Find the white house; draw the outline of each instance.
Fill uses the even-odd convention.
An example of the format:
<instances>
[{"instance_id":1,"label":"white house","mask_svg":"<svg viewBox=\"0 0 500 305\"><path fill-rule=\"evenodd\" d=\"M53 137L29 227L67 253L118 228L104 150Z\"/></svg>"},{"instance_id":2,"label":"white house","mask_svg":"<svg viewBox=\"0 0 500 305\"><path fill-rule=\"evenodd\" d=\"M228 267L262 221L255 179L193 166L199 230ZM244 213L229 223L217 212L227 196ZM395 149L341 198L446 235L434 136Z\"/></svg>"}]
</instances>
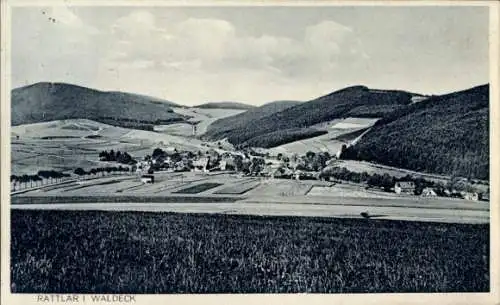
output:
<instances>
[{"instance_id":1,"label":"white house","mask_svg":"<svg viewBox=\"0 0 500 305\"><path fill-rule=\"evenodd\" d=\"M145 184L150 184L154 183L154 176L152 175L142 175L141 178L141 182Z\"/></svg>"},{"instance_id":2,"label":"white house","mask_svg":"<svg viewBox=\"0 0 500 305\"><path fill-rule=\"evenodd\" d=\"M396 194L414 194L415 189L415 185L414 182L408 181L399 181L401 182L396 182L394 189Z\"/></svg>"},{"instance_id":3,"label":"white house","mask_svg":"<svg viewBox=\"0 0 500 305\"><path fill-rule=\"evenodd\" d=\"M197 160L194 160L193 163L193 167L194 165L193 171L201 171L205 172L208 171L207 168L210 158L208 157L202 157Z\"/></svg>"},{"instance_id":4,"label":"white house","mask_svg":"<svg viewBox=\"0 0 500 305\"><path fill-rule=\"evenodd\" d=\"M479 199L479 194L476 192L462 192L461 194L463 198L463 199L473 201L478 201Z\"/></svg>"},{"instance_id":5,"label":"white house","mask_svg":"<svg viewBox=\"0 0 500 305\"><path fill-rule=\"evenodd\" d=\"M437 196L436 192L431 188L424 188L422 191L422 192L421 196L426 197L433 197Z\"/></svg>"}]
</instances>

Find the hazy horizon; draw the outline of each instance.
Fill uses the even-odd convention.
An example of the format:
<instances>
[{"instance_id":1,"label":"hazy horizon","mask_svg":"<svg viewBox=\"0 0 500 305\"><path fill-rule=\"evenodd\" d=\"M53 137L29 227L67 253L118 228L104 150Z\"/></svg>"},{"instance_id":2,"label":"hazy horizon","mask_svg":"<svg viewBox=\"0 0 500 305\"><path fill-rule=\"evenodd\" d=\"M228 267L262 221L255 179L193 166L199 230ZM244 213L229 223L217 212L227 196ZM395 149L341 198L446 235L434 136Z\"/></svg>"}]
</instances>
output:
<instances>
[{"instance_id":1,"label":"hazy horizon","mask_svg":"<svg viewBox=\"0 0 500 305\"><path fill-rule=\"evenodd\" d=\"M256 105L278 100L309 100L349 86L362 85L376 89L397 89L423 94L444 94L489 83L488 38L488 7L204 7L60 7L16 7L12 11L12 87L16 88L40 82L62 82L107 91L121 91L153 96L188 106L211 102L233 101Z\"/></svg>"}]
</instances>

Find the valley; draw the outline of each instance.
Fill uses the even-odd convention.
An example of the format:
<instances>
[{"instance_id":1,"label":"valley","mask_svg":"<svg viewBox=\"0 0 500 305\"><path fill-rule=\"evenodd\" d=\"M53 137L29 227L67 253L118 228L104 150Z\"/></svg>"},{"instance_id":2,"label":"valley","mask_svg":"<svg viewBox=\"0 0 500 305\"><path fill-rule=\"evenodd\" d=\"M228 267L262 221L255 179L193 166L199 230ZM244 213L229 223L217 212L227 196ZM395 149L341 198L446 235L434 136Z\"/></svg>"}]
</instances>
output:
<instances>
[{"instance_id":1,"label":"valley","mask_svg":"<svg viewBox=\"0 0 500 305\"><path fill-rule=\"evenodd\" d=\"M389 210L379 217L390 219L409 219L415 209L424 213L414 219L433 221L464 221L487 222L489 207L487 202L471 202L468 193L489 194L488 181L478 179L464 182L448 175L401 168L363 160L363 155L352 159L352 152L369 143L372 137L417 106L416 111L433 106L434 97L427 99L402 91L376 91L361 87L351 87L308 102L281 101L255 107L232 103L210 103L194 107L184 107L165 101L169 115L178 116L182 121L163 124L151 121L149 130L113 125L85 118L76 118L20 124L11 127L11 173L15 179L11 181L13 208L61 208L78 207L111 208L121 201L120 208L134 209L133 202L149 200L141 209L158 209L159 202L207 203L202 210L209 213L220 211L220 200L232 206L231 211L254 213L245 208L248 204L269 204L283 207L280 214L295 215L303 204L314 209L318 205L324 206L324 212L330 215L358 218L363 211L371 213L394 205L395 210ZM371 116L347 116L361 107L367 112L372 105L399 105L379 118L380 106ZM407 180L417 184L415 194L395 194L394 182ZM124 164L101 157L104 151L127 153L131 159ZM278 130L287 143L276 145L248 146L261 140L272 141ZM455 205L461 213L435 218L430 217L438 208L445 210ZM36 176L42 170L52 170L66 175L58 180ZM295 139L286 136L298 136L302 130L319 131L321 135ZM419 193L425 188L439 190L439 196L424 198ZM287 135L287 129L279 130L285 123L295 131ZM482 210L480 219L472 220L472 213L478 217L476 209ZM149 175L155 179L149 184L141 180ZM311 112L313 107L323 107L320 113ZM201 211L186 204L186 211ZM169 212L174 207L165 205L162 209ZM271 208L261 213L279 213ZM296 121L287 121L293 115L297 115ZM247 131L258 135L250 139ZM304 211L305 215L322 215ZM246 143L235 142L235 136ZM308 117L301 118L301 113L307 113ZM154 99L153 105L163 102ZM13 103L13 112L19 111ZM96 206L92 201L103 202ZM57 94L52 100L58 101Z\"/></svg>"}]
</instances>

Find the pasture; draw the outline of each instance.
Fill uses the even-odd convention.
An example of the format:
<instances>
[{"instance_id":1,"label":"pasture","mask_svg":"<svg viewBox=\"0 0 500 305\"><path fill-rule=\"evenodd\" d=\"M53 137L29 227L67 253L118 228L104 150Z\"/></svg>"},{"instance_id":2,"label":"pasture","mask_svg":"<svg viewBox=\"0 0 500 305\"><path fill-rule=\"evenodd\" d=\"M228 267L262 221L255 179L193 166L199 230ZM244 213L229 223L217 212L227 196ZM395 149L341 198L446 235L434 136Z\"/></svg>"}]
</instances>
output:
<instances>
[{"instance_id":1,"label":"pasture","mask_svg":"<svg viewBox=\"0 0 500 305\"><path fill-rule=\"evenodd\" d=\"M16 293L295 293L303 292L318 293L463 292L489 292L489 225L452 224L356 219L341 219L310 217L272 217L221 215L208 215L139 212L67 211L26 211L12 210L11 215L11 292Z\"/></svg>"},{"instance_id":2,"label":"pasture","mask_svg":"<svg viewBox=\"0 0 500 305\"><path fill-rule=\"evenodd\" d=\"M404 196L386 192L371 190L367 190L362 187L357 185L341 184L337 184L332 186L313 186L307 194L309 196L327 196L347 198L377 198L396 199L400 198Z\"/></svg>"},{"instance_id":3,"label":"pasture","mask_svg":"<svg viewBox=\"0 0 500 305\"><path fill-rule=\"evenodd\" d=\"M99 161L98 154L103 150L126 151L134 157L142 157L147 154L151 154L154 147L174 147L180 150L190 149L194 151L202 149L201 141L162 133L140 130L134 130L112 126L84 119L77 119L13 126L11 130L11 139L12 173L19 174L32 174L41 169L52 169L60 171L72 171L78 167L87 168L105 165L105 163Z\"/></svg>"},{"instance_id":4,"label":"pasture","mask_svg":"<svg viewBox=\"0 0 500 305\"><path fill-rule=\"evenodd\" d=\"M373 126L378 119L348 118L344 119L337 119L329 122L313 125L313 127L319 129L326 130L329 132L323 135L293 142L271 148L268 150L273 154L283 153L284 154L294 154L305 155L308 151L319 152L327 151L331 154L335 154L341 149L342 145L347 144L354 140L360 135L355 132L357 132Z\"/></svg>"}]
</instances>

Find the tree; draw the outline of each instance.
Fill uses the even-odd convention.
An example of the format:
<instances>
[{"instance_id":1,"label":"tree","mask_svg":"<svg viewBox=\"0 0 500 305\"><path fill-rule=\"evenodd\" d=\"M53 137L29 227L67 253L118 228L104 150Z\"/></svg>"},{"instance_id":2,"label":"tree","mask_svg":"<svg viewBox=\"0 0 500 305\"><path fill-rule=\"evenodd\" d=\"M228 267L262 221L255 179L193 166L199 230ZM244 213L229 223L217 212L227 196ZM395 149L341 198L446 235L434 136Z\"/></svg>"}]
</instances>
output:
<instances>
[{"instance_id":1,"label":"tree","mask_svg":"<svg viewBox=\"0 0 500 305\"><path fill-rule=\"evenodd\" d=\"M306 158L310 160L311 159L316 155L313 151L308 151L306 154Z\"/></svg>"},{"instance_id":2,"label":"tree","mask_svg":"<svg viewBox=\"0 0 500 305\"><path fill-rule=\"evenodd\" d=\"M16 186L19 181L19 177L15 175L11 175L10 177L10 181L13 182L14 190L14 191L16 190Z\"/></svg>"},{"instance_id":3,"label":"tree","mask_svg":"<svg viewBox=\"0 0 500 305\"><path fill-rule=\"evenodd\" d=\"M368 185L372 187L377 186L381 186L382 178L380 175L375 173L368 178L367 183Z\"/></svg>"},{"instance_id":4,"label":"tree","mask_svg":"<svg viewBox=\"0 0 500 305\"><path fill-rule=\"evenodd\" d=\"M74 174L79 175L77 176L82 176L86 174L85 170L84 170L81 168L77 168L76 170L75 168Z\"/></svg>"},{"instance_id":5,"label":"tree","mask_svg":"<svg viewBox=\"0 0 500 305\"><path fill-rule=\"evenodd\" d=\"M124 154L118 154L117 152L117 160L115 160L119 163L126 164L130 164L132 161L133 160L131 156L126 152L122 153Z\"/></svg>"},{"instance_id":6,"label":"tree","mask_svg":"<svg viewBox=\"0 0 500 305\"><path fill-rule=\"evenodd\" d=\"M29 180L29 178L27 174L23 174L23 175L19 177L20 184L21 186L23 182L24 184L25 189L27 187L27 183Z\"/></svg>"},{"instance_id":7,"label":"tree","mask_svg":"<svg viewBox=\"0 0 500 305\"><path fill-rule=\"evenodd\" d=\"M108 161L113 161L117 160L115 158L115 154L114 150L112 150L109 152L109 156Z\"/></svg>"},{"instance_id":8,"label":"tree","mask_svg":"<svg viewBox=\"0 0 500 305\"><path fill-rule=\"evenodd\" d=\"M381 186L385 189L383 190L388 191L394 186L395 182L395 178L386 173L385 172L381 178Z\"/></svg>"},{"instance_id":9,"label":"tree","mask_svg":"<svg viewBox=\"0 0 500 305\"><path fill-rule=\"evenodd\" d=\"M250 173L254 173L256 174L262 171L264 167L265 161L263 158L258 157L254 157L251 162L250 165L249 169Z\"/></svg>"},{"instance_id":10,"label":"tree","mask_svg":"<svg viewBox=\"0 0 500 305\"><path fill-rule=\"evenodd\" d=\"M166 153L160 148L156 148L153 150L152 157L153 158L155 159L161 156L165 156Z\"/></svg>"}]
</instances>

